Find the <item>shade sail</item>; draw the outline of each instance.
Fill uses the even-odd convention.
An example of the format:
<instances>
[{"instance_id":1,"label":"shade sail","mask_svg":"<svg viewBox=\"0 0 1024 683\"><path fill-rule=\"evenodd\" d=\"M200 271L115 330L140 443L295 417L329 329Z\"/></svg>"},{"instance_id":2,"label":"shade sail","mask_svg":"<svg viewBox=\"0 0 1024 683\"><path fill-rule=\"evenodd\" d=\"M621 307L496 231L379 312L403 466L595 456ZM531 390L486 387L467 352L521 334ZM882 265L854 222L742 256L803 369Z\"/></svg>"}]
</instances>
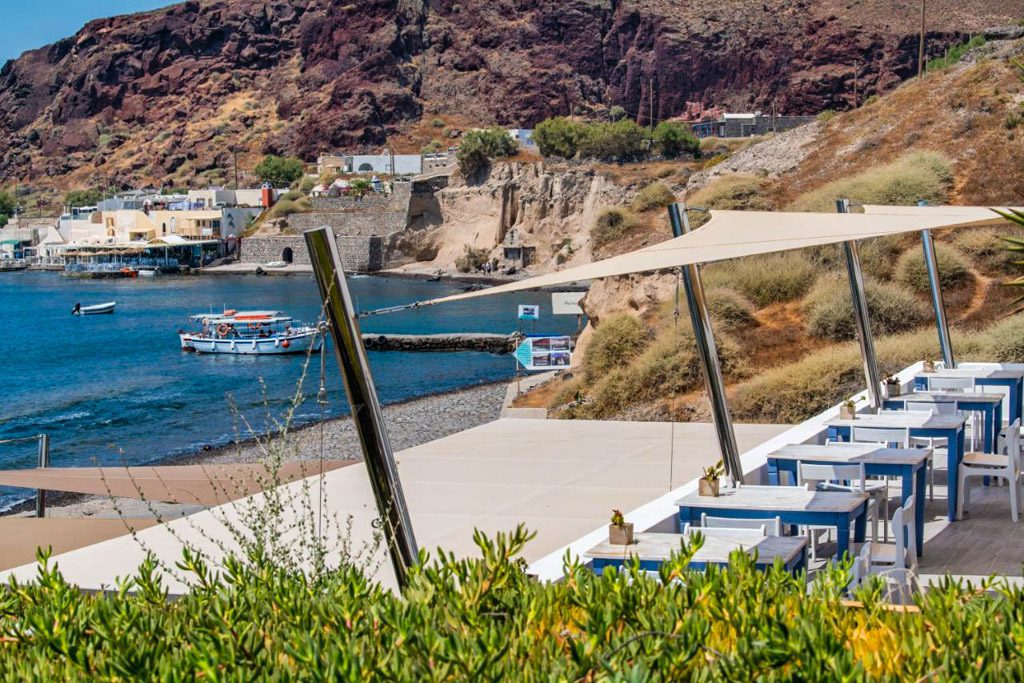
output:
<instances>
[{"instance_id":1,"label":"shade sail","mask_svg":"<svg viewBox=\"0 0 1024 683\"><path fill-rule=\"evenodd\" d=\"M871 206L872 213L857 214L712 210L710 220L702 227L688 234L635 251L595 262L490 288L420 302L413 306L424 306L504 293L523 291L600 278L656 271L694 264L707 263L742 257L922 230L973 227L1006 223L1005 219L985 207L889 207ZM384 312L409 307L403 306L369 313Z\"/></svg>"}]
</instances>

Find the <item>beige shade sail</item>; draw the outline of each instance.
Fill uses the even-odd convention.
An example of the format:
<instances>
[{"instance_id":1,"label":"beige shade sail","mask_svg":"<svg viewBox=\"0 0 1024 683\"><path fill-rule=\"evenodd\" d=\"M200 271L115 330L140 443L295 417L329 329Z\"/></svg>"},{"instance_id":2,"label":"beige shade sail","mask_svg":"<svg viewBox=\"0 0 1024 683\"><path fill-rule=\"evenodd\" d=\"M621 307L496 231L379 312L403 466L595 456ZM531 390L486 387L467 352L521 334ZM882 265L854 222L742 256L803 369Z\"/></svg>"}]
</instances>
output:
<instances>
[{"instance_id":1,"label":"beige shade sail","mask_svg":"<svg viewBox=\"0 0 1024 683\"><path fill-rule=\"evenodd\" d=\"M834 214L797 212L724 211L712 210L710 220L702 227L688 234L635 251L588 264L486 289L419 302L412 306L424 306L504 293L516 292L594 279L663 270L687 265L713 262L742 257L924 230L973 227L1006 223L1005 219L987 207L889 207L871 206L871 213ZM385 312L410 307L402 306L378 311Z\"/></svg>"}]
</instances>

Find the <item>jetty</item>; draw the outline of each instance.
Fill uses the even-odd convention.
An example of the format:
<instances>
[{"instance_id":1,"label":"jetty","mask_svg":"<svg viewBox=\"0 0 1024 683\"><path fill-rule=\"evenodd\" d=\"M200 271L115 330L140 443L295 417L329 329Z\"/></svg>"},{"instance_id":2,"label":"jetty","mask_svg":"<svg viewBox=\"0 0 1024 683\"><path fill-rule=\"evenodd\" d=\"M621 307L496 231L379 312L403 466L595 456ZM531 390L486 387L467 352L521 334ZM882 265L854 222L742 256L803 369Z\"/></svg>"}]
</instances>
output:
<instances>
[{"instance_id":1,"label":"jetty","mask_svg":"<svg viewBox=\"0 0 1024 683\"><path fill-rule=\"evenodd\" d=\"M501 354L513 352L520 339L517 333L504 334L490 333L455 333L418 335L412 334L369 334L363 334L363 341L366 349L381 351L474 351Z\"/></svg>"}]
</instances>

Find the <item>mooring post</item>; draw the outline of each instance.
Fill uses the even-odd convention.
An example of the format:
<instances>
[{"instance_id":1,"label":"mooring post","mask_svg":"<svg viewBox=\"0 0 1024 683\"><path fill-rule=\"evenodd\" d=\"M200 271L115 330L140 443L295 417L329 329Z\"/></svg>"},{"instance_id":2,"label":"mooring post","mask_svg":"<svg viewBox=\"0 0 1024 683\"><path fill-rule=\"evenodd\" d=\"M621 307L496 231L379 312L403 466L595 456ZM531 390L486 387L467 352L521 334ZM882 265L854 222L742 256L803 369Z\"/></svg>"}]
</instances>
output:
<instances>
[{"instance_id":1,"label":"mooring post","mask_svg":"<svg viewBox=\"0 0 1024 683\"><path fill-rule=\"evenodd\" d=\"M48 468L50 459L49 450L49 436L41 433L38 437L38 458L37 462L39 468ZM41 518L45 517L46 501L46 490L38 488L36 496L36 517Z\"/></svg>"},{"instance_id":2,"label":"mooring post","mask_svg":"<svg viewBox=\"0 0 1024 683\"><path fill-rule=\"evenodd\" d=\"M408 583L409 570L417 561L418 552L408 511L391 446L389 441L361 334L352 297L347 285L334 232L325 226L304 233L305 239L325 310L334 348L380 516L381 527L399 586L404 589Z\"/></svg>"}]
</instances>

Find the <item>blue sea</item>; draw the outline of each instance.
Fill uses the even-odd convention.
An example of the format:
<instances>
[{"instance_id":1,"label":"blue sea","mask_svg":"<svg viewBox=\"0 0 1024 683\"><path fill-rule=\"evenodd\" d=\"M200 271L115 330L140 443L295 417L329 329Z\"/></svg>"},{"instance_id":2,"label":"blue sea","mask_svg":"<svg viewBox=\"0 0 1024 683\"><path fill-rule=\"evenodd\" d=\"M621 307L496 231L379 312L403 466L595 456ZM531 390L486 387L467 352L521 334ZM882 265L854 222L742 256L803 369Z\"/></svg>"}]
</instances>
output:
<instances>
[{"instance_id":1,"label":"blue sea","mask_svg":"<svg viewBox=\"0 0 1024 683\"><path fill-rule=\"evenodd\" d=\"M282 417L295 393L305 356L229 356L182 353L177 335L191 314L232 308L281 310L300 320L315 321L321 306L313 276L272 277L216 276L171 276L133 280L77 280L49 272L0 273L0 336L4 339L0 378L0 440L49 433L52 466L87 466L96 464L149 463L232 441L242 428L241 415L259 429ZM514 376L514 357L479 353L426 353L372 352L368 355L381 401L385 404ZM363 332L420 333L459 332L511 332L517 328L517 304L541 305L540 333L568 333L576 330L575 316L551 316L550 294L528 293L481 298L362 319ZM461 291L466 285L380 277L357 277L348 282L361 311L427 299ZM36 460L35 443L0 445L0 469L33 467ZM302 386L303 401L295 415L298 423L314 422L321 413L315 400L319 372L318 361ZM332 352L327 353L328 416L349 412ZM118 310L112 315L74 317L70 312L77 301L85 305L116 300ZM0 490L0 508L27 493Z\"/></svg>"}]
</instances>

